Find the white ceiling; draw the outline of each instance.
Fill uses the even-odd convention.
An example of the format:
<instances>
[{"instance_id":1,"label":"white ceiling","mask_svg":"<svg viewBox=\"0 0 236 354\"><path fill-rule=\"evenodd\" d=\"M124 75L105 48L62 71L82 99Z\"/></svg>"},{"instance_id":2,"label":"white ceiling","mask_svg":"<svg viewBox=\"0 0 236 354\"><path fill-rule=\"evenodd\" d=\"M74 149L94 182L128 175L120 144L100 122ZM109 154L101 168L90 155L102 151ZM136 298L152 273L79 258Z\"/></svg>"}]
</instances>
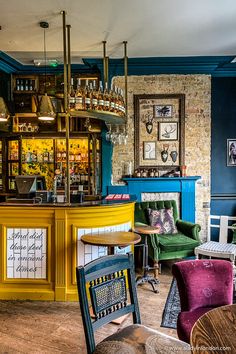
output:
<instances>
[{"instance_id":1,"label":"white ceiling","mask_svg":"<svg viewBox=\"0 0 236 354\"><path fill-rule=\"evenodd\" d=\"M32 64L33 59L41 59L43 55L43 30L39 25L40 20L49 22L49 27L46 31L46 39L47 57L62 59L62 19L61 10L66 10L66 23L71 25L71 40L72 62L79 62L80 58L99 57L103 56L102 41L107 39L107 53L111 58L123 57L123 41L128 40L128 57L198 56L236 55L236 0L230 0L39 0L0 0L1 50L25 64Z\"/></svg>"}]
</instances>

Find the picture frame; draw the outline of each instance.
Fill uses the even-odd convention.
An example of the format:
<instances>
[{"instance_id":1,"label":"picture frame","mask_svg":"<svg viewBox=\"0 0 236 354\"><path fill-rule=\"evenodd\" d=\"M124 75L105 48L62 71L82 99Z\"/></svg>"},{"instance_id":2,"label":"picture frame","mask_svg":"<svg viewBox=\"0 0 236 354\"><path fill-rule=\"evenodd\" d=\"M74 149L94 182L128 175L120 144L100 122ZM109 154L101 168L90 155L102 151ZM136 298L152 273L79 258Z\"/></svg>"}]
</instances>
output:
<instances>
[{"instance_id":1,"label":"picture frame","mask_svg":"<svg viewBox=\"0 0 236 354\"><path fill-rule=\"evenodd\" d=\"M146 160L155 160L156 158L156 142L154 141L144 141L143 144L143 159Z\"/></svg>"},{"instance_id":2,"label":"picture frame","mask_svg":"<svg viewBox=\"0 0 236 354\"><path fill-rule=\"evenodd\" d=\"M227 166L230 167L236 167L236 138L231 138L233 139L227 139Z\"/></svg>"},{"instance_id":3,"label":"picture frame","mask_svg":"<svg viewBox=\"0 0 236 354\"><path fill-rule=\"evenodd\" d=\"M139 95L134 95L134 144L134 169L144 169L149 170L154 169L160 171L160 175L165 172L170 171L179 171L180 166L185 164L185 94L143 94ZM177 135L176 132L174 136L169 137L174 138L178 137L178 139L171 141L172 139L159 140L159 122L168 123L166 122L177 123ZM165 105L172 106L172 116L170 119L161 117L160 118L154 117L154 106L163 106ZM154 153L150 156L146 152L144 156L144 142L155 142L156 158L153 160ZM169 144L167 161L163 159L163 148L164 144Z\"/></svg>"},{"instance_id":4,"label":"picture frame","mask_svg":"<svg viewBox=\"0 0 236 354\"><path fill-rule=\"evenodd\" d=\"M173 115L173 106L168 104L159 105L158 103L158 105L154 105L154 117L157 118L171 118Z\"/></svg>"},{"instance_id":5,"label":"picture frame","mask_svg":"<svg viewBox=\"0 0 236 354\"><path fill-rule=\"evenodd\" d=\"M175 122L167 121L165 122L159 122L158 129L159 142L160 141L173 141L178 140L178 122Z\"/></svg>"}]
</instances>

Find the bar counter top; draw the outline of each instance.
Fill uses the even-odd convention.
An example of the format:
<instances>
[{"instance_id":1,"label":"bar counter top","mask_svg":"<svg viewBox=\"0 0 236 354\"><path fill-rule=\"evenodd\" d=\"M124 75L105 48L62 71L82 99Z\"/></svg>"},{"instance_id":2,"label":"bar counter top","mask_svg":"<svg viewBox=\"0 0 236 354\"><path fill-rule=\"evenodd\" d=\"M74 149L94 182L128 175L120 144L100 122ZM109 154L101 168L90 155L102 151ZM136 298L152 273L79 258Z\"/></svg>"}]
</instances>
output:
<instances>
[{"instance_id":1,"label":"bar counter top","mask_svg":"<svg viewBox=\"0 0 236 354\"><path fill-rule=\"evenodd\" d=\"M110 206L121 205L135 202L137 198L136 197L135 195L131 195L129 200L106 200L106 199L91 201L85 201L81 203L69 203L71 204L65 203L40 203L36 202L32 199L15 199L11 201L2 202L0 203L0 207L12 207L25 207L56 208L79 208L84 207L105 206Z\"/></svg>"}]
</instances>

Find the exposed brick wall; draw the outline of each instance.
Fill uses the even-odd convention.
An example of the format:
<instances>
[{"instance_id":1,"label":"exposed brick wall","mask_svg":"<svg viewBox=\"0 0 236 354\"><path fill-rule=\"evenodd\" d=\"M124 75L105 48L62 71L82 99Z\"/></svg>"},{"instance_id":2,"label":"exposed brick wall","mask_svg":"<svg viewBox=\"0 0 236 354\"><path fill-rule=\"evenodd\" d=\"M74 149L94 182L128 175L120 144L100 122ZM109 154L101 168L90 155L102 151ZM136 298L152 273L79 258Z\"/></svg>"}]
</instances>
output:
<instances>
[{"instance_id":1,"label":"exposed brick wall","mask_svg":"<svg viewBox=\"0 0 236 354\"><path fill-rule=\"evenodd\" d=\"M210 154L211 132L211 77L208 75L155 75L151 76L128 76L128 128L129 136L127 146L114 146L113 161L112 165L113 171L113 183L118 184L124 172L124 164L129 161L134 161L134 113L133 94L185 94L185 110L186 114L185 119L185 163L187 167L187 175L198 175L203 178L196 184L196 220L202 227L201 237L206 238L207 222L207 217L209 214L209 209L203 209L203 202L210 203ZM113 81L115 85L124 89L124 77L114 77Z\"/></svg>"}]
</instances>

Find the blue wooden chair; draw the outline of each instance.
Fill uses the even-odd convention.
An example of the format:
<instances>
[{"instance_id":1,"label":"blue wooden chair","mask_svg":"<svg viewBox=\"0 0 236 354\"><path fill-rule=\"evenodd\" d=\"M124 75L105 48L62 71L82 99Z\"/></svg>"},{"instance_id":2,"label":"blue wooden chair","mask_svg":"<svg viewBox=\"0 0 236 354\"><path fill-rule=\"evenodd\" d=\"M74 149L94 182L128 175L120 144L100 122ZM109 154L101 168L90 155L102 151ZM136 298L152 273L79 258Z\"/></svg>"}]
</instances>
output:
<instances>
[{"instance_id":1,"label":"blue wooden chair","mask_svg":"<svg viewBox=\"0 0 236 354\"><path fill-rule=\"evenodd\" d=\"M137 296L136 289L133 255L129 254L126 255L112 255L99 258L85 265L76 268L77 282L79 299L88 353L104 354L109 353L125 352L126 353L131 352L146 353L145 348L148 346L154 349L158 346L165 346L165 353L171 352L171 348L176 347L181 350L186 349L185 353L191 353L187 344L176 339L165 335L157 331L141 325L141 321ZM96 346L95 342L94 333L100 327L128 313L132 313L134 324L126 327L120 330L116 333L108 337ZM90 299L93 315L90 315L90 311L89 298Z\"/></svg>"}]
</instances>

